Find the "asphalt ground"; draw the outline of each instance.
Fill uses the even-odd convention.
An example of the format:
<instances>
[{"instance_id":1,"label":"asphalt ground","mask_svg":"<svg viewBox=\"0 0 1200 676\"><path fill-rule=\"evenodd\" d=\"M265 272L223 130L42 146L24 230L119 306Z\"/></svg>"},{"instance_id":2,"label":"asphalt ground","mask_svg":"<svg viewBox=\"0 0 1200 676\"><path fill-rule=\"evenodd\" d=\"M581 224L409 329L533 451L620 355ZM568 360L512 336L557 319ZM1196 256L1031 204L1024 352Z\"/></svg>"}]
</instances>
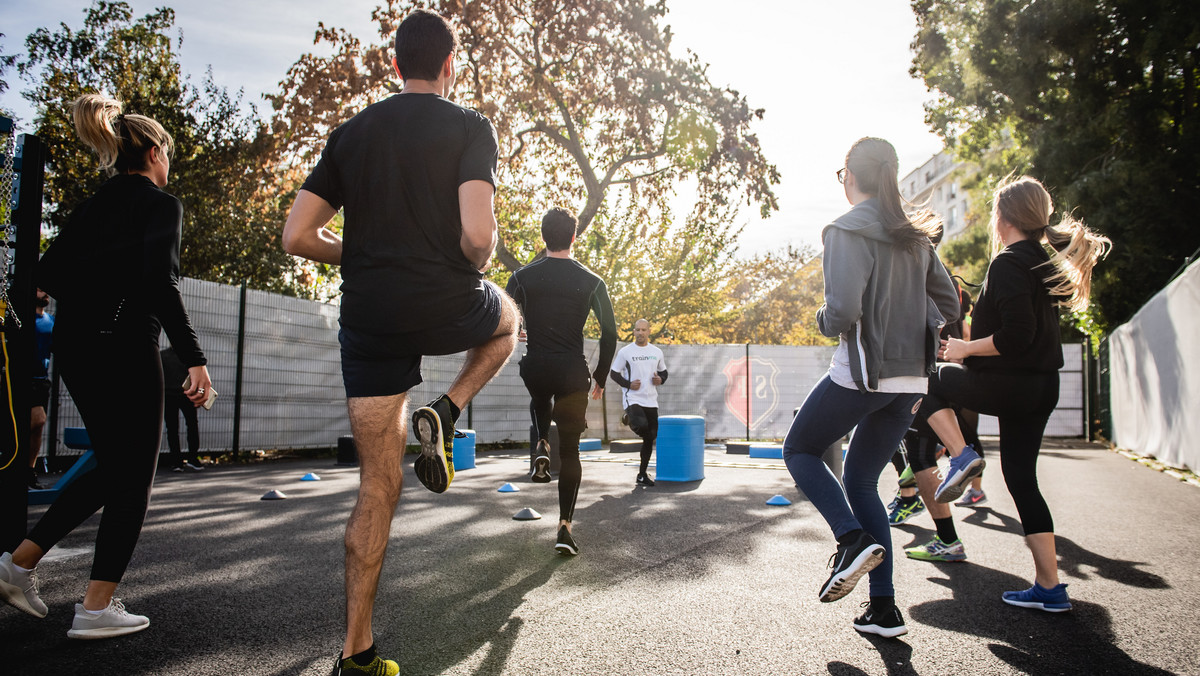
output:
<instances>
[{"instance_id":1,"label":"asphalt ground","mask_svg":"<svg viewBox=\"0 0 1200 676\"><path fill-rule=\"evenodd\" d=\"M835 544L823 520L796 490L781 462L707 451L704 481L635 488L635 455L600 452L586 462L575 521L579 557L556 556L557 487L526 480L527 459L516 453L479 453L476 469L459 472L447 494L424 491L409 468L379 589L374 631L380 652L400 662L402 674L834 674L1200 674L1200 530L1200 489L1082 441L1044 448L1040 468L1042 486L1056 519L1062 580L1069 583L1074 610L1062 615L1011 607L999 600L1002 591L1029 587L1033 568L997 463L985 473L986 507L953 509L970 560L943 564L897 559L894 583L910 634L899 639L864 637L850 625L867 596L865 580L849 597L829 605L817 600ZM53 550L39 569L49 616L40 620L0 606L1 674L328 675L343 638L342 533L357 487L357 471L322 459L210 468L195 474L160 473L141 542L119 592L131 611L151 617L147 631L116 639L78 642L65 636L87 580L98 517L90 519ZM933 523L927 513L892 531L896 550L931 539ZM538 521L515 521L511 516L526 506L545 515ZM880 494L890 499L895 476L887 469ZM764 504L775 493L795 501L784 508ZM287 493L287 500L259 500L272 488ZM497 492L506 481L518 484L519 493ZM299 481L308 471L322 480Z\"/></svg>"}]
</instances>

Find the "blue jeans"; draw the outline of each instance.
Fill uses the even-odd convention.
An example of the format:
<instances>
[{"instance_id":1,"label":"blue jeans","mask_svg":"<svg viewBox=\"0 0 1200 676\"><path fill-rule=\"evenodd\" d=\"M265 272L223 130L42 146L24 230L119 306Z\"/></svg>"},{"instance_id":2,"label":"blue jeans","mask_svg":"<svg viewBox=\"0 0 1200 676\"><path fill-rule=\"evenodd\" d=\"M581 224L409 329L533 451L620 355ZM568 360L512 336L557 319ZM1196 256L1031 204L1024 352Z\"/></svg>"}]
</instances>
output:
<instances>
[{"instance_id":1,"label":"blue jeans","mask_svg":"<svg viewBox=\"0 0 1200 676\"><path fill-rule=\"evenodd\" d=\"M878 493L878 477L887 465L912 421L923 394L864 393L837 385L826 375L811 391L793 421L784 443L784 459L795 482L825 519L836 538L861 527L886 549L884 561L870 573L870 595L875 596L895 596L892 581L893 562L890 529L886 511ZM844 461L843 478L845 491L821 458L826 449L856 426Z\"/></svg>"}]
</instances>

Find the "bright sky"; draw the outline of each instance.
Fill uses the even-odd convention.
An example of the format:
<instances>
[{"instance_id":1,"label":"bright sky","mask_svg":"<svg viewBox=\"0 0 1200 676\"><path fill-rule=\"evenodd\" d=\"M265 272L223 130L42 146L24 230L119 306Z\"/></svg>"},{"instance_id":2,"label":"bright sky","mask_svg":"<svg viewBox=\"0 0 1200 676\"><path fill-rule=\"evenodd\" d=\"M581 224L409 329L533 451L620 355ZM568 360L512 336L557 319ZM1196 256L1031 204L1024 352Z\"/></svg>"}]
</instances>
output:
<instances>
[{"instance_id":1,"label":"bright sky","mask_svg":"<svg viewBox=\"0 0 1200 676\"><path fill-rule=\"evenodd\" d=\"M766 109L766 117L756 127L768 160L779 168L783 180L776 188L781 210L764 222L751 212L740 245L743 253L756 253L792 244L819 244L820 229L849 207L834 176L852 142L866 135L887 137L898 149L902 177L941 149L941 141L924 125L922 103L930 98L922 83L908 76L915 23L907 2L900 0L742 0L736 3L713 0L669 0L669 18L677 50L692 49L708 64L711 81L742 92L753 107ZM290 65L313 47L312 40L317 21L347 29L365 42L376 42L377 31L369 16L379 0L129 0L138 17L162 5L173 6L184 40L180 51L183 68L197 83L211 64L216 82L234 91L241 87L264 115L269 109L260 94L274 90ZM24 37L38 27L57 28L60 21L79 29L87 2L79 0L0 0L0 51L9 54L22 50ZM15 111L22 129L29 130L33 112L18 93L25 85L8 73L9 90L0 96L0 107Z\"/></svg>"}]
</instances>

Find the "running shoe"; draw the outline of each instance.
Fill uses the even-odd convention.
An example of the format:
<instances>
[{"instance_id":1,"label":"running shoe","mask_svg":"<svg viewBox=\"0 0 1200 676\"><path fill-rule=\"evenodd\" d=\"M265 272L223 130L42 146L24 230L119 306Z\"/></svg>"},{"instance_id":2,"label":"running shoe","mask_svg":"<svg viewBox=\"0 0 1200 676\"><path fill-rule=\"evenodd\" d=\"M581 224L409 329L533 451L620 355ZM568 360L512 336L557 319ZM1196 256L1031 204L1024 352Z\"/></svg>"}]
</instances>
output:
<instances>
[{"instance_id":1,"label":"running shoe","mask_svg":"<svg viewBox=\"0 0 1200 676\"><path fill-rule=\"evenodd\" d=\"M1027 590L1003 592L1002 597L1004 602L1015 606L1039 609L1048 612L1065 612L1071 610L1071 605L1069 597L1066 591L1067 584L1061 583L1050 589L1045 588L1036 583Z\"/></svg>"},{"instance_id":2,"label":"running shoe","mask_svg":"<svg viewBox=\"0 0 1200 676\"><path fill-rule=\"evenodd\" d=\"M909 488L917 486L917 481L914 473L910 465L906 465L905 470L899 475L898 488Z\"/></svg>"},{"instance_id":3,"label":"running shoe","mask_svg":"<svg viewBox=\"0 0 1200 676\"><path fill-rule=\"evenodd\" d=\"M860 578L882 562L885 554L885 549L863 530L853 541L845 545L839 544L835 553L830 558L829 565L832 569L831 575L820 589L819 596L821 602L830 602L838 600L851 592Z\"/></svg>"},{"instance_id":4,"label":"running shoe","mask_svg":"<svg viewBox=\"0 0 1200 676\"><path fill-rule=\"evenodd\" d=\"M450 403L445 394L427 405L419 408L413 413L412 421L416 436L421 446L421 452L415 461L414 468L418 478L427 489L435 493L442 493L447 490L454 477L453 450L454 426L450 410Z\"/></svg>"},{"instance_id":5,"label":"running shoe","mask_svg":"<svg viewBox=\"0 0 1200 676\"><path fill-rule=\"evenodd\" d=\"M639 473L636 480L636 484L643 486L652 487L656 485L656 482L649 477L646 473Z\"/></svg>"},{"instance_id":6,"label":"running shoe","mask_svg":"<svg viewBox=\"0 0 1200 676\"><path fill-rule=\"evenodd\" d=\"M129 613L120 599L113 598L107 608L99 614L94 614L85 610L83 604L76 604L72 627L67 633L68 638L81 639L99 639L115 637L139 632L147 628L151 621L145 616Z\"/></svg>"},{"instance_id":7,"label":"running shoe","mask_svg":"<svg viewBox=\"0 0 1200 676\"><path fill-rule=\"evenodd\" d=\"M872 607L871 603L867 601L860 604L866 609L864 613L854 620L854 628L861 633L870 633L889 638L894 638L908 633L908 631L898 607L892 605L889 609L878 611Z\"/></svg>"},{"instance_id":8,"label":"running shoe","mask_svg":"<svg viewBox=\"0 0 1200 676\"><path fill-rule=\"evenodd\" d=\"M386 660L376 654L373 660L364 665L359 665L351 658L344 659L339 656L335 661L334 669L331 676L397 676L399 672L399 667L396 661Z\"/></svg>"},{"instance_id":9,"label":"running shoe","mask_svg":"<svg viewBox=\"0 0 1200 676\"><path fill-rule=\"evenodd\" d=\"M12 561L11 553L5 552L0 557L0 597L6 603L24 612L39 618L44 618L48 612L48 608L38 595L38 584L36 568L24 573L18 569Z\"/></svg>"},{"instance_id":10,"label":"running shoe","mask_svg":"<svg viewBox=\"0 0 1200 676\"><path fill-rule=\"evenodd\" d=\"M935 500L940 503L950 503L960 496L971 479L983 473L986 463L968 444L959 456L950 458L950 467L943 480L936 491Z\"/></svg>"},{"instance_id":11,"label":"running shoe","mask_svg":"<svg viewBox=\"0 0 1200 676\"><path fill-rule=\"evenodd\" d=\"M534 469L531 477L533 482L542 483L549 483L552 479L550 472L550 461L549 454L551 450L547 440L542 439L537 442L537 455L534 461Z\"/></svg>"},{"instance_id":12,"label":"running shoe","mask_svg":"<svg viewBox=\"0 0 1200 676\"><path fill-rule=\"evenodd\" d=\"M920 497L915 496L911 499L901 498L894 502L895 506L889 511L888 521L891 526L897 526L906 522L925 512L927 509Z\"/></svg>"},{"instance_id":13,"label":"running shoe","mask_svg":"<svg viewBox=\"0 0 1200 676\"><path fill-rule=\"evenodd\" d=\"M955 502L955 506L966 507L980 506L987 502L987 497L984 491L972 488L968 488L959 501Z\"/></svg>"},{"instance_id":14,"label":"running shoe","mask_svg":"<svg viewBox=\"0 0 1200 676\"><path fill-rule=\"evenodd\" d=\"M28 488L34 490L44 490L46 487L39 482L38 476L35 468L29 468L29 477Z\"/></svg>"},{"instance_id":15,"label":"running shoe","mask_svg":"<svg viewBox=\"0 0 1200 676\"><path fill-rule=\"evenodd\" d=\"M557 541L555 548L560 555L573 556L578 554L579 549L566 525L561 525L557 534Z\"/></svg>"},{"instance_id":16,"label":"running shoe","mask_svg":"<svg viewBox=\"0 0 1200 676\"><path fill-rule=\"evenodd\" d=\"M907 557L912 559L936 562L946 562L963 561L967 559L964 547L960 539L948 544L942 541L936 534L933 539L923 545L908 548L904 550Z\"/></svg>"}]
</instances>

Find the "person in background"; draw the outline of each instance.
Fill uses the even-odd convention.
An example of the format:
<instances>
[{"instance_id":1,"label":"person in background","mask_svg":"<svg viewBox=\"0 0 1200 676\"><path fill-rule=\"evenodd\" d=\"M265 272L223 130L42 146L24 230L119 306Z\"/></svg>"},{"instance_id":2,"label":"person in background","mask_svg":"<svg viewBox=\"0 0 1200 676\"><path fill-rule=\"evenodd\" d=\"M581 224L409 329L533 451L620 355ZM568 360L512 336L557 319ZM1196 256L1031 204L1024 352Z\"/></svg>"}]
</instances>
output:
<instances>
[{"instance_id":1,"label":"person in background","mask_svg":"<svg viewBox=\"0 0 1200 676\"><path fill-rule=\"evenodd\" d=\"M558 487L560 516L557 533L556 552L572 556L578 554L579 548L572 535L572 521L582 476L579 446L581 435L585 429L589 386L592 399L599 399L603 394L616 344L617 328L605 281L570 256L577 225L576 217L562 208L552 208L543 217L541 229L547 255L517 270L510 278L506 289L521 310L527 333L527 354L520 360L520 374L531 397L530 414L538 436L532 481L542 483L551 482L549 432L552 419L557 425L559 444L560 470ZM596 367L590 374L584 352L583 331L589 314L595 314L601 329L600 348Z\"/></svg>"},{"instance_id":2,"label":"person in background","mask_svg":"<svg viewBox=\"0 0 1200 676\"><path fill-rule=\"evenodd\" d=\"M668 373L662 350L656 346L650 344L650 325L648 320L643 318L634 323L634 343L627 345L620 350L613 362L610 377L623 388L622 404L626 421L632 431L642 439L639 470L636 480L636 485L654 487L655 481L648 476L648 465L653 452L658 430L658 411L657 388L666 382Z\"/></svg>"},{"instance_id":3,"label":"person in background","mask_svg":"<svg viewBox=\"0 0 1200 676\"><path fill-rule=\"evenodd\" d=\"M49 304L49 298L45 291L39 288L36 292L35 303L35 359L32 381L31 426L29 449L29 488L37 490L44 488L38 481L36 465L42 446L51 389L49 373L54 322L54 316L45 311Z\"/></svg>"},{"instance_id":4,"label":"person in background","mask_svg":"<svg viewBox=\"0 0 1200 676\"><path fill-rule=\"evenodd\" d=\"M198 406L184 394L183 385L188 375L187 369L177 355L171 346L160 351L164 375L164 419L168 444L170 450L169 461L174 472L193 471L201 471L204 466L198 455L200 442L198 426ZM180 413L185 421L188 452L187 460L183 460L179 435L180 430L179 421Z\"/></svg>"}]
</instances>

